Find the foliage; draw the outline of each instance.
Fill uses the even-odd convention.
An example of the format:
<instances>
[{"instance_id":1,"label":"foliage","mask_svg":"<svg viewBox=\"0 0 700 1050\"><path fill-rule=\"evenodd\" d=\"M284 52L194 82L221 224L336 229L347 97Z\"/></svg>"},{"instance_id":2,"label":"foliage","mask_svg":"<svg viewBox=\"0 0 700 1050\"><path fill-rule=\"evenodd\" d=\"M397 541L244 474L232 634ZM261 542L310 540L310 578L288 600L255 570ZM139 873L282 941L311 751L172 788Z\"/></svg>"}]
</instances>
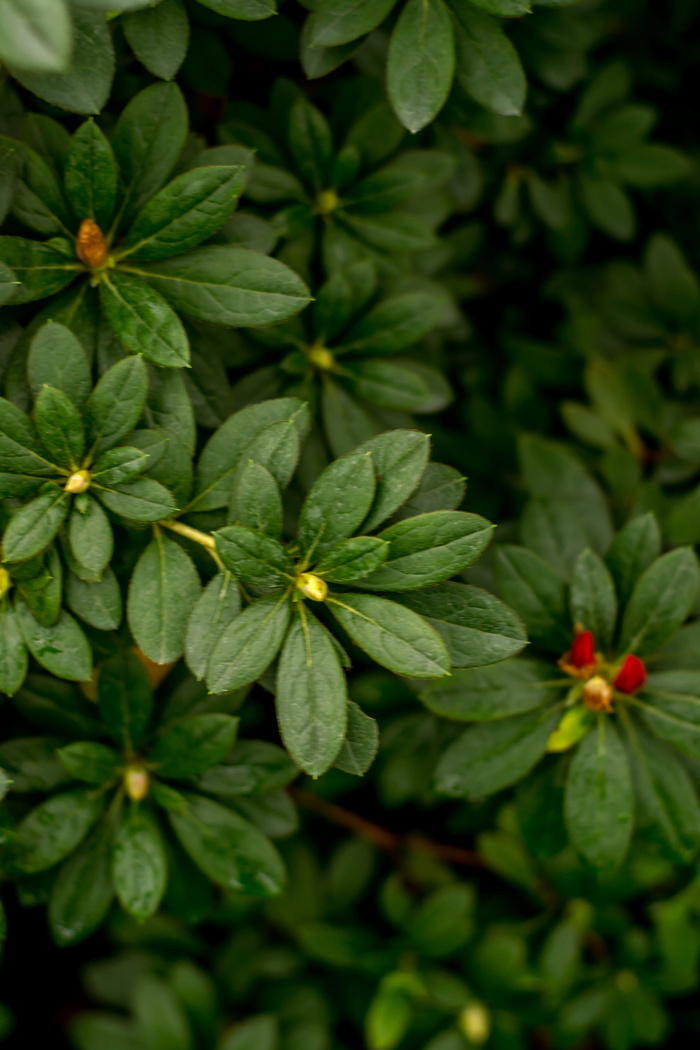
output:
<instances>
[{"instance_id":1,"label":"foliage","mask_svg":"<svg viewBox=\"0 0 700 1050\"><path fill-rule=\"evenodd\" d=\"M0 769L0 939L6 938L0 1040L87 1050L526 1050L618 1050L686 1044L697 1035L700 897L694 868L700 846L700 567L700 437L698 433L700 294L693 207L698 165L691 104L698 15L696 0L653 6L618 0L223 0L0 0Z\"/></svg>"}]
</instances>

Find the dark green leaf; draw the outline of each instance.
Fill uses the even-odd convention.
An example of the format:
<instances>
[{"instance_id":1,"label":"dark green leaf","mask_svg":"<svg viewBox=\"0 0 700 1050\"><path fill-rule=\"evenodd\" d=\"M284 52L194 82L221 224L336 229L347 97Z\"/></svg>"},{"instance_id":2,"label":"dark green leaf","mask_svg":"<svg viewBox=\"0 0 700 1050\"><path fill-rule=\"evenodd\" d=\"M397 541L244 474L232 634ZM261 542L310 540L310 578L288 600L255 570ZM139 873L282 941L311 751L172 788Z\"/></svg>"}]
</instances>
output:
<instances>
[{"instance_id":1,"label":"dark green leaf","mask_svg":"<svg viewBox=\"0 0 700 1050\"><path fill-rule=\"evenodd\" d=\"M110 870L109 826L104 821L78 848L60 869L52 886L48 909L49 926L55 943L62 947L75 944L83 940L96 930L106 917L114 895Z\"/></svg>"},{"instance_id":2,"label":"dark green leaf","mask_svg":"<svg viewBox=\"0 0 700 1050\"><path fill-rule=\"evenodd\" d=\"M327 47L341 45L366 34L378 26L390 12L397 0L322 0L309 19L309 44L313 47Z\"/></svg>"},{"instance_id":3,"label":"dark green leaf","mask_svg":"<svg viewBox=\"0 0 700 1050\"><path fill-rule=\"evenodd\" d=\"M103 309L114 331L127 350L134 354L139 354L156 364L167 367L181 367L189 364L190 357L189 342L182 323L175 312L161 295L142 281L116 271L104 275L100 285L100 298Z\"/></svg>"},{"instance_id":4,"label":"dark green leaf","mask_svg":"<svg viewBox=\"0 0 700 1050\"><path fill-rule=\"evenodd\" d=\"M596 726L586 735L575 751L568 775L565 793L565 816L572 843L585 862L598 871L612 871L621 863L628 848L633 824L634 799L628 759L616 728L607 716L599 714Z\"/></svg>"},{"instance_id":5,"label":"dark green leaf","mask_svg":"<svg viewBox=\"0 0 700 1050\"><path fill-rule=\"evenodd\" d=\"M196 249L181 256L150 263L130 263L123 267L124 271L144 279L158 291L179 311L192 317L222 325L255 327L277 323L293 317L309 303L310 295L304 282L289 268L279 261L245 249L223 246L209 246Z\"/></svg>"},{"instance_id":6,"label":"dark green leaf","mask_svg":"<svg viewBox=\"0 0 700 1050\"><path fill-rule=\"evenodd\" d=\"M69 613L62 611L58 620L53 626L47 627L40 624L35 620L25 603L21 600L16 606L21 630L26 646L38 662L47 670L58 677L76 681L86 681L92 676L92 654L90 646L81 628Z\"/></svg>"},{"instance_id":7,"label":"dark green leaf","mask_svg":"<svg viewBox=\"0 0 700 1050\"><path fill-rule=\"evenodd\" d=\"M338 348L338 353L352 352L356 354L393 354L414 344L423 338L436 324L444 305L443 301L439 296L421 292L413 292L386 298L353 326Z\"/></svg>"},{"instance_id":8,"label":"dark green leaf","mask_svg":"<svg viewBox=\"0 0 700 1050\"><path fill-rule=\"evenodd\" d=\"M526 549L513 546L504 546L497 549L495 557L496 577L500 593L505 600L522 618L528 631L535 640L557 652L564 652L570 644L571 632L566 601L566 588L564 580L541 557Z\"/></svg>"},{"instance_id":9,"label":"dark green leaf","mask_svg":"<svg viewBox=\"0 0 700 1050\"><path fill-rule=\"evenodd\" d=\"M346 456L329 465L314 483L302 507L298 531L298 540L307 565L341 540L352 536L366 517L372 505L375 492L375 474L371 455L366 452Z\"/></svg>"},{"instance_id":10,"label":"dark green leaf","mask_svg":"<svg viewBox=\"0 0 700 1050\"><path fill-rule=\"evenodd\" d=\"M168 663L182 656L187 620L192 606L200 594L199 576L190 558L176 542L158 532L140 557L133 574L129 590L127 605L127 617L132 634L144 653L157 663Z\"/></svg>"},{"instance_id":11,"label":"dark green leaf","mask_svg":"<svg viewBox=\"0 0 700 1050\"><path fill-rule=\"evenodd\" d=\"M380 435L365 442L356 449L356 453L371 452L376 481L375 495L369 514L362 524L362 532L369 532L373 530L400 507L411 495L418 485L426 466L430 451L430 438L425 434L408 430L395 430Z\"/></svg>"},{"instance_id":12,"label":"dark green leaf","mask_svg":"<svg viewBox=\"0 0 700 1050\"><path fill-rule=\"evenodd\" d=\"M401 603L425 618L441 635L447 646L452 666L459 668L478 667L504 660L520 651L528 640L522 623L512 610L493 595L476 587L459 583L445 583L425 591L402 596Z\"/></svg>"},{"instance_id":13,"label":"dark green leaf","mask_svg":"<svg viewBox=\"0 0 700 1050\"><path fill-rule=\"evenodd\" d=\"M85 446L85 434L81 416L73 402L67 395L45 384L41 390L35 404L34 418L39 437L49 453L51 460L72 471L79 469Z\"/></svg>"},{"instance_id":14,"label":"dark green leaf","mask_svg":"<svg viewBox=\"0 0 700 1050\"><path fill-rule=\"evenodd\" d=\"M12 696L21 686L25 678L28 667L27 650L25 646L17 617L7 597L0 600L0 692Z\"/></svg>"},{"instance_id":15,"label":"dark green leaf","mask_svg":"<svg viewBox=\"0 0 700 1050\"><path fill-rule=\"evenodd\" d=\"M315 778L327 770L337 757L346 734L348 697L345 676L334 644L325 628L301 605L285 640L280 656L277 678L276 705L278 722L282 739L291 756L304 771Z\"/></svg>"},{"instance_id":16,"label":"dark green leaf","mask_svg":"<svg viewBox=\"0 0 700 1050\"><path fill-rule=\"evenodd\" d=\"M402 12L391 36L387 67L387 84L389 96L395 111L404 125L412 132L419 131L433 120L447 100L454 76L455 58L454 32L450 14L442 0L409 0Z\"/></svg>"},{"instance_id":17,"label":"dark green leaf","mask_svg":"<svg viewBox=\"0 0 700 1050\"><path fill-rule=\"evenodd\" d=\"M115 741L128 753L134 754L141 743L149 726L153 710L153 698L146 671L132 653L122 653L109 659L102 664L98 680L98 699L100 716Z\"/></svg>"},{"instance_id":18,"label":"dark green leaf","mask_svg":"<svg viewBox=\"0 0 700 1050\"><path fill-rule=\"evenodd\" d=\"M74 500L68 523L68 537L72 553L79 565L85 568L92 579L96 580L100 578L110 562L113 553L114 539L111 526L105 512L96 500L88 496Z\"/></svg>"},{"instance_id":19,"label":"dark green leaf","mask_svg":"<svg viewBox=\"0 0 700 1050\"><path fill-rule=\"evenodd\" d=\"M14 872L26 874L33 874L50 868L65 858L79 845L98 818L103 808L103 798L92 789L81 789L56 794L33 809L18 826L17 833L12 842L11 855L8 862Z\"/></svg>"},{"instance_id":20,"label":"dark green leaf","mask_svg":"<svg viewBox=\"0 0 700 1050\"><path fill-rule=\"evenodd\" d=\"M167 877L167 858L161 830L154 818L143 805L133 804L123 811L115 836L112 853L112 879L118 899L127 912L139 920L145 920L157 910L165 892Z\"/></svg>"},{"instance_id":21,"label":"dark green leaf","mask_svg":"<svg viewBox=\"0 0 700 1050\"><path fill-rule=\"evenodd\" d=\"M71 27L69 14L64 0L8 0L0 10L0 60L27 72L40 73L64 72L68 66L71 52Z\"/></svg>"},{"instance_id":22,"label":"dark green leaf","mask_svg":"<svg viewBox=\"0 0 700 1050\"><path fill-rule=\"evenodd\" d=\"M47 243L43 243L19 237L0 236L0 260L9 267L21 283L20 287L15 289L12 299L13 305L34 301L54 294L62 289L73 280L82 269L81 265Z\"/></svg>"},{"instance_id":23,"label":"dark green leaf","mask_svg":"<svg viewBox=\"0 0 700 1050\"><path fill-rule=\"evenodd\" d=\"M127 519L144 522L155 522L171 517L178 510L173 496L163 485L151 478L137 478L130 482L125 482L114 488L97 488L97 493L101 501L110 511Z\"/></svg>"},{"instance_id":24,"label":"dark green leaf","mask_svg":"<svg viewBox=\"0 0 700 1050\"><path fill-rule=\"evenodd\" d=\"M239 526L229 526L214 533L218 553L227 569L236 577L249 584L262 587L279 587L294 581L294 567L289 556L279 541L256 530Z\"/></svg>"},{"instance_id":25,"label":"dark green leaf","mask_svg":"<svg viewBox=\"0 0 700 1050\"><path fill-rule=\"evenodd\" d=\"M70 571L66 579L66 601L70 609L84 621L99 630L108 631L116 630L121 625L123 614L123 605L121 592L117 578L108 567L100 580L85 580Z\"/></svg>"},{"instance_id":26,"label":"dark green leaf","mask_svg":"<svg viewBox=\"0 0 700 1050\"><path fill-rule=\"evenodd\" d=\"M696 557L690 548L681 548L664 555L653 563L638 580L624 614L621 631L620 648L641 656L654 651L674 633L687 617L697 597L700 574Z\"/></svg>"},{"instance_id":27,"label":"dark green leaf","mask_svg":"<svg viewBox=\"0 0 700 1050\"><path fill-rule=\"evenodd\" d=\"M588 548L580 554L576 561L571 582L570 601L571 615L573 622L592 632L597 643L605 650L611 644L617 617L617 600L612 576L600 558Z\"/></svg>"},{"instance_id":28,"label":"dark green leaf","mask_svg":"<svg viewBox=\"0 0 700 1050\"><path fill-rule=\"evenodd\" d=\"M547 705L558 699L560 691L551 687L550 682L557 677L556 668L533 660L505 661L493 667L457 671L449 678L430 684L421 694L421 699L432 712L448 718L470 721L490 721L506 718Z\"/></svg>"},{"instance_id":29,"label":"dark green leaf","mask_svg":"<svg viewBox=\"0 0 700 1050\"><path fill-rule=\"evenodd\" d=\"M528 773L545 752L549 735L555 727L559 716L557 712L547 708L469 728L448 747L437 766L435 783L437 792L453 797L464 797L470 800L477 800L510 786Z\"/></svg>"},{"instance_id":30,"label":"dark green leaf","mask_svg":"<svg viewBox=\"0 0 700 1050\"><path fill-rule=\"evenodd\" d=\"M642 574L661 553L661 535L657 520L650 511L645 514L634 518L623 527L614 539L606 555L605 561L613 577L620 602L623 606L627 604L637 581Z\"/></svg>"},{"instance_id":31,"label":"dark green leaf","mask_svg":"<svg viewBox=\"0 0 700 1050\"><path fill-rule=\"evenodd\" d=\"M40 327L31 342L27 363L27 372L29 383L35 398L39 395L41 388L45 384L60 390L80 408L84 404L92 388L92 378L84 349L74 333L64 325L49 321Z\"/></svg>"},{"instance_id":32,"label":"dark green leaf","mask_svg":"<svg viewBox=\"0 0 700 1050\"><path fill-rule=\"evenodd\" d=\"M157 5L126 14L122 21L125 35L130 46L138 58L150 72L164 80L171 80L178 71L186 55L189 39L189 23L186 11L182 0L162 0Z\"/></svg>"},{"instance_id":33,"label":"dark green leaf","mask_svg":"<svg viewBox=\"0 0 700 1050\"><path fill-rule=\"evenodd\" d=\"M116 202L118 176L115 158L111 146L101 130L93 120L88 120L74 133L66 161L64 183L69 203L76 221L80 223L87 218L93 219L102 230L106 231L111 220Z\"/></svg>"},{"instance_id":34,"label":"dark green leaf","mask_svg":"<svg viewBox=\"0 0 700 1050\"><path fill-rule=\"evenodd\" d=\"M520 114L524 105L527 83L517 52L495 19L470 5L451 0L450 5L456 20L457 78L467 94L486 107L501 115L510 116Z\"/></svg>"},{"instance_id":35,"label":"dark green leaf","mask_svg":"<svg viewBox=\"0 0 700 1050\"><path fill-rule=\"evenodd\" d=\"M143 360L139 357L130 357L118 362L104 374L89 397L86 408L86 419L92 456L96 456L113 446L134 428L145 405L148 389L148 374Z\"/></svg>"},{"instance_id":36,"label":"dark green leaf","mask_svg":"<svg viewBox=\"0 0 700 1050\"><path fill-rule=\"evenodd\" d=\"M169 816L181 844L192 859L211 879L229 889L238 890L257 896L270 896L281 891L285 876L283 864L272 844L245 820L216 802L195 795L187 794L188 809L184 812L171 812Z\"/></svg>"},{"instance_id":37,"label":"dark green leaf","mask_svg":"<svg viewBox=\"0 0 700 1050\"><path fill-rule=\"evenodd\" d=\"M348 722L344 741L334 763L335 767L356 776L362 775L368 770L375 758L379 745L379 731L376 721L364 713L358 705L349 700L347 713Z\"/></svg>"},{"instance_id":38,"label":"dark green leaf","mask_svg":"<svg viewBox=\"0 0 700 1050\"><path fill-rule=\"evenodd\" d=\"M3 556L6 561L20 561L31 558L45 550L55 537L67 515L70 501L68 496L59 486L52 486L51 491L34 499L16 512L11 519L3 538Z\"/></svg>"},{"instance_id":39,"label":"dark green leaf","mask_svg":"<svg viewBox=\"0 0 700 1050\"><path fill-rule=\"evenodd\" d=\"M236 581L227 570L218 573L207 585L193 608L188 621L185 642L185 658L188 666L198 680L202 680L206 675L210 655L223 630L240 612L240 592Z\"/></svg>"},{"instance_id":40,"label":"dark green leaf","mask_svg":"<svg viewBox=\"0 0 700 1050\"><path fill-rule=\"evenodd\" d=\"M281 496L277 482L268 469L261 464L251 460L241 466L236 479L233 499L237 516L240 524L278 538L281 536L283 511Z\"/></svg>"},{"instance_id":41,"label":"dark green leaf","mask_svg":"<svg viewBox=\"0 0 700 1050\"><path fill-rule=\"evenodd\" d=\"M233 747L237 733L238 719L224 714L202 714L192 716L170 727L163 732L149 754L149 762L155 763L157 776L167 779L181 779L200 774L224 761Z\"/></svg>"},{"instance_id":42,"label":"dark green leaf","mask_svg":"<svg viewBox=\"0 0 700 1050\"><path fill-rule=\"evenodd\" d=\"M314 572L331 582L346 583L364 578L376 570L386 561L389 551L389 544L386 540L375 537L361 536L342 540L328 550L315 567Z\"/></svg>"},{"instance_id":43,"label":"dark green leaf","mask_svg":"<svg viewBox=\"0 0 700 1050\"><path fill-rule=\"evenodd\" d=\"M449 656L440 635L420 616L397 603L371 595L351 594L334 594L327 602L330 610L355 643L380 664L397 673L418 678L436 678L449 674Z\"/></svg>"},{"instance_id":44,"label":"dark green leaf","mask_svg":"<svg viewBox=\"0 0 700 1050\"><path fill-rule=\"evenodd\" d=\"M290 614L290 602L286 596L273 596L255 601L224 629L212 651L209 663L207 680L210 691L216 693L229 692L258 678L267 668L277 655L288 626Z\"/></svg>"},{"instance_id":45,"label":"dark green leaf","mask_svg":"<svg viewBox=\"0 0 700 1050\"><path fill-rule=\"evenodd\" d=\"M155 431L146 433L153 437L153 443L148 446L148 451L133 447L119 447L108 451L99 456L93 466L91 474L96 483L103 486L111 486L130 481L157 463L161 453L165 451L167 440L165 436Z\"/></svg>"},{"instance_id":46,"label":"dark green leaf","mask_svg":"<svg viewBox=\"0 0 700 1050\"><path fill-rule=\"evenodd\" d=\"M58 757L71 779L78 780L97 785L113 782L117 777L122 766L122 761L118 753L112 748L98 742L77 742L61 748L57 751Z\"/></svg>"}]
</instances>

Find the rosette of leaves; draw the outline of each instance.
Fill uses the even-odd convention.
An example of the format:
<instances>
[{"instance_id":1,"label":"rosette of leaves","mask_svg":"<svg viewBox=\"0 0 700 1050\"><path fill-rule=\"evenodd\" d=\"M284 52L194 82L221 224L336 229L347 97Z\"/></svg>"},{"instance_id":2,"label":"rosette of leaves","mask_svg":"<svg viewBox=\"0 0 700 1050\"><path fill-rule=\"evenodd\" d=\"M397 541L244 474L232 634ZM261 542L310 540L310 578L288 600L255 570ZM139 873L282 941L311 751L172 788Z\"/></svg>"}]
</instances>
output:
<instances>
[{"instance_id":1,"label":"rosette of leaves","mask_svg":"<svg viewBox=\"0 0 700 1050\"><path fill-rule=\"evenodd\" d=\"M695 766L683 757L700 758L695 710L699 688L697 672L674 668L663 656L696 603L700 575L694 551L684 547L662 554L659 528L652 514L632 519L614 538L603 560L589 548L574 558L569 581L534 551L510 545L496 551L496 577L500 593L521 616L542 657L536 660L507 662L485 671L456 672L447 684L435 683L422 692L422 699L433 712L474 723L449 746L437 765L436 786L441 793L475 800L523 780L548 752L559 756L523 783L523 796L542 813L563 808L569 838L585 862L600 871L614 870L626 853L635 825L674 858L689 861L700 843L700 807L697 800ZM654 670L654 660L665 667Z\"/></svg>"},{"instance_id":2,"label":"rosette of leaves","mask_svg":"<svg viewBox=\"0 0 700 1050\"><path fill-rule=\"evenodd\" d=\"M265 325L287 319L308 303L309 295L304 283L286 265L259 253L226 245L201 246L231 217L244 181L244 167L231 165L192 166L167 182L180 158L187 136L187 114L184 100L175 84L155 84L141 92L125 107L115 127L111 144L94 121L85 122L73 135L57 172L27 144L11 139L0 140L7 157L8 179L14 175L11 197L13 215L25 225L51 239L43 241L13 236L0 237L0 260L18 280L10 299L13 305L45 299L77 281L76 297L83 297L89 288L99 288L101 309L126 351L167 367L181 367L189 362L189 341L178 313L222 325Z\"/></svg>"},{"instance_id":3,"label":"rosette of leaves","mask_svg":"<svg viewBox=\"0 0 700 1050\"><path fill-rule=\"evenodd\" d=\"M378 291L375 266L369 261L363 261L339 271L321 286L312 308L302 317L251 336L283 357L276 366L266 365L258 371L247 374L233 394L240 401L251 391L264 389L270 395L290 394L305 398L321 415L328 444L335 455L343 455L361 441L397 422L395 413L402 413L401 423L411 424L409 413L433 413L445 407L452 394L442 373L417 359L418 351L410 358L394 357L424 339L438 325L446 300L439 286L412 283L383 294Z\"/></svg>"},{"instance_id":4,"label":"rosette of leaves","mask_svg":"<svg viewBox=\"0 0 700 1050\"><path fill-rule=\"evenodd\" d=\"M89 678L92 662L90 648L79 626L62 606L62 596L69 608L93 626L103 630L118 628L122 613L121 591L110 565L114 549L113 522L131 525L157 521L176 512L177 504L169 490L154 478L142 476L149 465L149 452L138 446L140 437L158 437L157 432L141 431L134 446L123 443L142 415L148 396L148 374L142 357L126 357L107 370L94 388L86 356L79 341L60 324L46 324L32 341L27 361L29 386L36 396L31 417L9 401L0 398L0 493L17 501L7 520L2 540L3 578L2 619L3 653L0 689L11 694L20 686L27 669L27 650L51 673L78 680ZM69 573L63 582L62 562L53 541L60 535L62 556Z\"/></svg>"},{"instance_id":5,"label":"rosette of leaves","mask_svg":"<svg viewBox=\"0 0 700 1050\"><path fill-rule=\"evenodd\" d=\"M330 272L349 263L372 258L383 271L406 270L409 257L436 245L435 226L445 218L437 192L455 171L455 160L450 154L436 150L399 150L406 133L382 101L368 109L360 108L349 131L337 110L330 121L293 86L282 80L276 84L270 115L253 107L236 106L235 115L223 123L219 132L225 142L234 142L256 151L256 159L244 194L251 202L275 208L273 223L278 233L292 242L282 253L304 272L310 268L317 240L320 244L326 269Z\"/></svg>"},{"instance_id":6,"label":"rosette of leaves","mask_svg":"<svg viewBox=\"0 0 700 1050\"><path fill-rule=\"evenodd\" d=\"M0 750L12 781L9 799L15 827L0 857L0 867L6 877L40 882L39 899L47 899L50 932L59 944L71 944L86 937L102 923L115 897L128 913L141 921L156 911L164 897L178 910L195 911L208 896L209 880L225 888L263 897L280 892L285 876L282 861L270 841L253 823L259 814L274 829L273 811L286 814L288 834L290 801L280 808L275 796L298 771L279 748L252 741L235 745L238 719L230 715L231 697L216 705L175 693L157 715L147 673L133 654L120 651L99 666L96 709L68 685L58 692L52 679L33 678L14 700L20 712L52 732L51 737L33 736L5 741ZM36 805L32 795L49 793Z\"/></svg>"},{"instance_id":7,"label":"rosette of leaves","mask_svg":"<svg viewBox=\"0 0 700 1050\"><path fill-rule=\"evenodd\" d=\"M689 175L691 170L688 158L675 147L647 140L659 116L654 107L630 101L631 73L623 63L615 63L606 67L587 85L568 123L563 137L549 142L533 163L521 157L507 169L504 181L494 204L494 217L499 224L511 228L519 243L529 240L534 230L532 215L547 228L555 244L569 256L579 257L586 246L590 226L619 241L632 241L637 229L637 215L628 189L648 190L671 184ZM532 140L528 138L523 141L526 149Z\"/></svg>"}]
</instances>

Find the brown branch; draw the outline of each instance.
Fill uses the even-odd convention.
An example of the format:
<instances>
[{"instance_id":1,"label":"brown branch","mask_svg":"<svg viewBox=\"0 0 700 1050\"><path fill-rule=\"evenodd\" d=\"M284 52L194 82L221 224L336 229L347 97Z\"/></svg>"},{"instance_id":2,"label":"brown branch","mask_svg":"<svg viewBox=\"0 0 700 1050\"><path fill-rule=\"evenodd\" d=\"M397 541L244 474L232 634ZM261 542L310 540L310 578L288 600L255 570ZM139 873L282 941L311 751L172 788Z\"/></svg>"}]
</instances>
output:
<instances>
[{"instance_id":1,"label":"brown branch","mask_svg":"<svg viewBox=\"0 0 700 1050\"><path fill-rule=\"evenodd\" d=\"M484 868L488 865L478 853L450 844L438 843L420 834L400 835L301 788L290 787L289 792L298 805L321 816L334 823L349 830L390 854L395 855L405 850L425 853L452 864L474 868Z\"/></svg>"}]
</instances>

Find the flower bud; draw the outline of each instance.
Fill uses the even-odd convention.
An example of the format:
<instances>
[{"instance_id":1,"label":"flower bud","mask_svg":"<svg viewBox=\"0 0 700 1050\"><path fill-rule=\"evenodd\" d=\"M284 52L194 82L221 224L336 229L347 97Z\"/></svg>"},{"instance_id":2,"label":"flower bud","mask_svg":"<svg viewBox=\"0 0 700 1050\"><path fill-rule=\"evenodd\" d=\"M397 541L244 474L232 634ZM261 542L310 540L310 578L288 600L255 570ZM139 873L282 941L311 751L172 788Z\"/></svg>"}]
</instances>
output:
<instances>
[{"instance_id":1,"label":"flower bud","mask_svg":"<svg viewBox=\"0 0 700 1050\"><path fill-rule=\"evenodd\" d=\"M64 491L75 494L78 494L86 491L90 484L90 475L88 471L84 470L79 470L71 475L68 479L64 487Z\"/></svg>"},{"instance_id":2,"label":"flower bud","mask_svg":"<svg viewBox=\"0 0 700 1050\"><path fill-rule=\"evenodd\" d=\"M76 240L76 252L80 260L91 270L99 269L104 266L108 258L108 247L103 234L96 222L90 218L82 220Z\"/></svg>"},{"instance_id":3,"label":"flower bud","mask_svg":"<svg viewBox=\"0 0 700 1050\"><path fill-rule=\"evenodd\" d=\"M461 1031L470 1043L474 1045L482 1045L489 1040L491 1026L490 1015L486 1007L478 1002L474 1002L463 1008L459 1015L458 1024Z\"/></svg>"},{"instance_id":4,"label":"flower bud","mask_svg":"<svg viewBox=\"0 0 700 1050\"><path fill-rule=\"evenodd\" d=\"M630 694L634 692L642 686L646 680L647 674L644 662L637 656L629 653L626 657L613 683L616 688L625 693Z\"/></svg>"},{"instance_id":5,"label":"flower bud","mask_svg":"<svg viewBox=\"0 0 700 1050\"><path fill-rule=\"evenodd\" d=\"M328 189L320 192L316 197L315 210L317 214L328 215L339 206L340 200L335 189Z\"/></svg>"},{"instance_id":6,"label":"flower bud","mask_svg":"<svg viewBox=\"0 0 700 1050\"><path fill-rule=\"evenodd\" d=\"M591 631L583 630L575 638L568 655L568 662L577 668L581 668L592 665L596 663L595 646L595 642L594 637Z\"/></svg>"},{"instance_id":7,"label":"flower bud","mask_svg":"<svg viewBox=\"0 0 700 1050\"><path fill-rule=\"evenodd\" d=\"M130 799L135 802L139 802L144 799L148 792L150 779L147 771L141 767L135 766L131 766L125 771L124 778L124 784L126 792Z\"/></svg>"},{"instance_id":8,"label":"flower bud","mask_svg":"<svg viewBox=\"0 0 700 1050\"><path fill-rule=\"evenodd\" d=\"M325 600L328 592L328 584L320 577L311 573L303 573L298 577L297 586L304 596L312 600L321 602Z\"/></svg>"},{"instance_id":9,"label":"flower bud","mask_svg":"<svg viewBox=\"0 0 700 1050\"><path fill-rule=\"evenodd\" d=\"M0 566L0 599L2 599L9 590L12 584L11 578L9 572L4 567Z\"/></svg>"},{"instance_id":10,"label":"flower bud","mask_svg":"<svg viewBox=\"0 0 700 1050\"><path fill-rule=\"evenodd\" d=\"M308 357L310 362L316 367L323 370L329 370L333 368L334 364L334 355L324 346L319 344L315 344L308 349Z\"/></svg>"},{"instance_id":11,"label":"flower bud","mask_svg":"<svg viewBox=\"0 0 700 1050\"><path fill-rule=\"evenodd\" d=\"M599 711L612 712L613 689L609 682L599 674L587 680L582 693L583 702L587 708L593 711Z\"/></svg>"}]
</instances>

